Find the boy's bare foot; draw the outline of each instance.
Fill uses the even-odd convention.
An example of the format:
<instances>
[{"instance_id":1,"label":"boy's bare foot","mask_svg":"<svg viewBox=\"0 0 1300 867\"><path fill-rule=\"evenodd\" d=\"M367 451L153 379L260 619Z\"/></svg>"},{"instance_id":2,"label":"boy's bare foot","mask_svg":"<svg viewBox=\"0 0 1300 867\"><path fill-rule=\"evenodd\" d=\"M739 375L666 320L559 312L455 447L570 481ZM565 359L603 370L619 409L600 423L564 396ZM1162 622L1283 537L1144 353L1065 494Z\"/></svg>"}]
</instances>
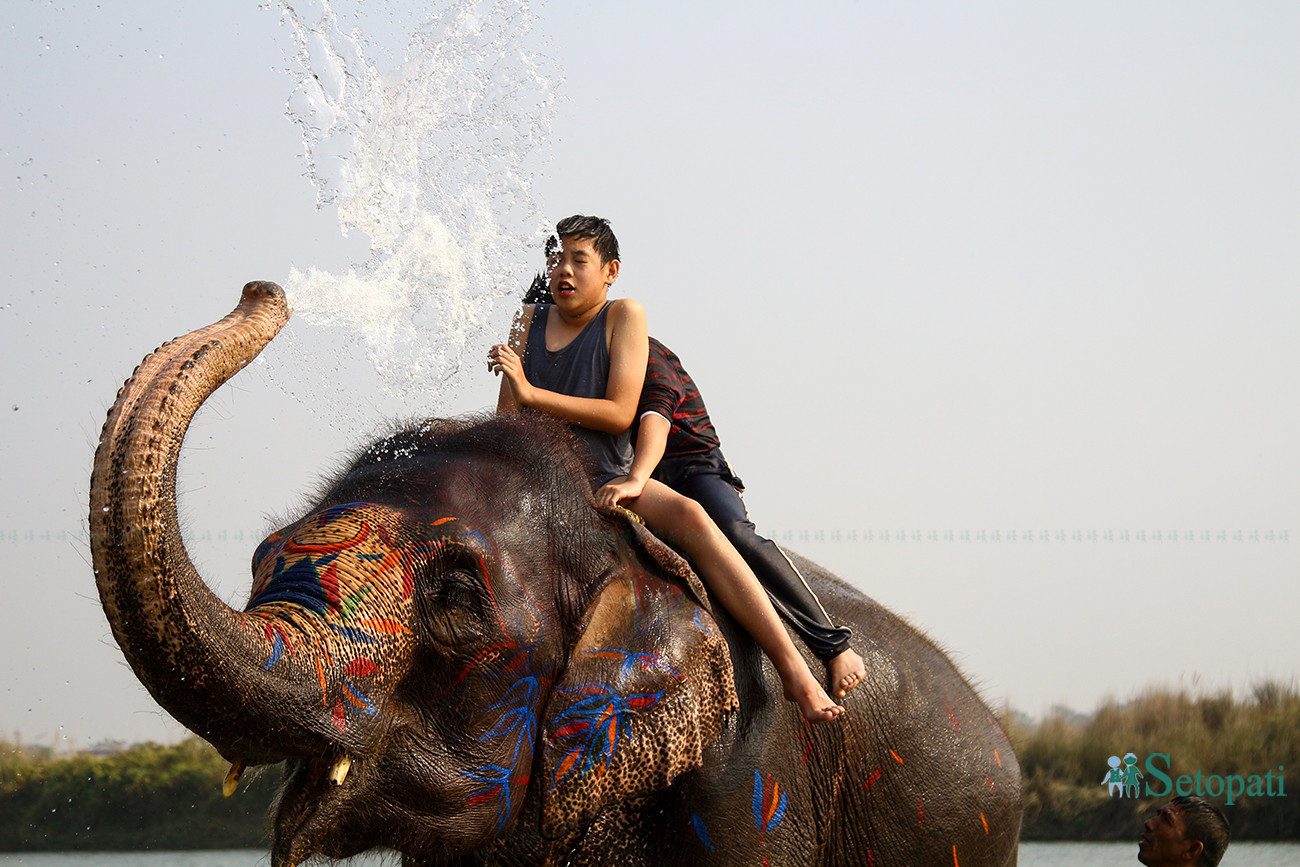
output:
<instances>
[{"instance_id":1,"label":"boy's bare foot","mask_svg":"<svg viewBox=\"0 0 1300 867\"><path fill-rule=\"evenodd\" d=\"M864 681L866 676L864 661L855 651L850 648L845 650L827 662L829 684L837 699L843 699L849 691Z\"/></svg>"},{"instance_id":2,"label":"boy's bare foot","mask_svg":"<svg viewBox=\"0 0 1300 867\"><path fill-rule=\"evenodd\" d=\"M805 670L806 677L795 677L795 682L783 679L783 691L785 698L795 703L806 720L811 723L822 723L831 721L845 712L844 708L831 700L812 675Z\"/></svg>"}]
</instances>

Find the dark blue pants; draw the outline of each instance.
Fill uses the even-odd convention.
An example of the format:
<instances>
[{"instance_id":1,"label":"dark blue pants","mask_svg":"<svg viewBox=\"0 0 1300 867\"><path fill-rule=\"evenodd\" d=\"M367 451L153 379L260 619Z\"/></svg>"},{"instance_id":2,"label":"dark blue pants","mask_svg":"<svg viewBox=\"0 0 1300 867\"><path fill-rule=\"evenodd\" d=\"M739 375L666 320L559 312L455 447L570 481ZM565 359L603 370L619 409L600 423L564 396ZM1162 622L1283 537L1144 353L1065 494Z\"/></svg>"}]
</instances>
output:
<instances>
[{"instance_id":1,"label":"dark blue pants","mask_svg":"<svg viewBox=\"0 0 1300 867\"><path fill-rule=\"evenodd\" d=\"M851 631L847 628L834 626L821 604L798 570L774 542L757 534L737 487L739 482L722 460L722 472L699 472L679 475L670 473L661 480L680 493L700 503L722 532L738 551L766 590L775 608L819 659L827 661L850 647Z\"/></svg>"}]
</instances>

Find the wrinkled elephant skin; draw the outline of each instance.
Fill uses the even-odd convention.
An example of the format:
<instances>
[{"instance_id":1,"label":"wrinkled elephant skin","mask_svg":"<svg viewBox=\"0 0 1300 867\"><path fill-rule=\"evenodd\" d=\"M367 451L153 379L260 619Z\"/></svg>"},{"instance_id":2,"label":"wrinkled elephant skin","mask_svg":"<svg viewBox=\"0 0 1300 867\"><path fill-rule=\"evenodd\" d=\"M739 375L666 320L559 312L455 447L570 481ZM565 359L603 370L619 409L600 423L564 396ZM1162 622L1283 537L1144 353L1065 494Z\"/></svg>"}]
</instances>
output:
<instances>
[{"instance_id":1,"label":"wrinkled elephant skin","mask_svg":"<svg viewBox=\"0 0 1300 867\"><path fill-rule=\"evenodd\" d=\"M297 865L318 853L340 858L377 846L401 851L406 864L745 864L1014 865L1021 807L1019 766L997 722L943 654L901 620L809 562L799 562L835 619L853 626L869 679L850 694L842 720L810 728L783 699L772 667L726 615L714 609L688 565L620 510L598 511L567 433L555 424L516 417L432 421L377 442L358 455L305 516L268 537L254 553L252 593L242 612L226 607L204 584L183 548L175 502L176 466L187 424L204 400L272 340L290 314L279 286L253 282L230 317L166 344L145 359L117 396L97 451L91 489L92 555L104 610L129 663L159 703L233 762L230 789L244 766L285 761L285 785L276 812L272 864Z\"/></svg>"}]
</instances>

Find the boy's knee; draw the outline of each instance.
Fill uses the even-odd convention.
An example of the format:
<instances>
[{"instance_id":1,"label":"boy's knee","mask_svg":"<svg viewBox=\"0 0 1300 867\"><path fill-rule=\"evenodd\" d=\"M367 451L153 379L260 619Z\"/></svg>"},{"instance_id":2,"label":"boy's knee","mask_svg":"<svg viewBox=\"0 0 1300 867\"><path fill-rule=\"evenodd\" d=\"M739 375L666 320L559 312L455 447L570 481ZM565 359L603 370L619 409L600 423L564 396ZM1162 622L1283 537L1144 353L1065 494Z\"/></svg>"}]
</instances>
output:
<instances>
[{"instance_id":1,"label":"boy's knee","mask_svg":"<svg viewBox=\"0 0 1300 867\"><path fill-rule=\"evenodd\" d=\"M670 542L687 543L707 537L712 531L714 525L705 510L694 500L679 495L674 497L667 510L667 525L665 529L671 538Z\"/></svg>"},{"instance_id":2,"label":"boy's knee","mask_svg":"<svg viewBox=\"0 0 1300 867\"><path fill-rule=\"evenodd\" d=\"M682 513L683 527L689 531L697 533L709 533L716 526L703 507L694 500L683 497Z\"/></svg>"}]
</instances>

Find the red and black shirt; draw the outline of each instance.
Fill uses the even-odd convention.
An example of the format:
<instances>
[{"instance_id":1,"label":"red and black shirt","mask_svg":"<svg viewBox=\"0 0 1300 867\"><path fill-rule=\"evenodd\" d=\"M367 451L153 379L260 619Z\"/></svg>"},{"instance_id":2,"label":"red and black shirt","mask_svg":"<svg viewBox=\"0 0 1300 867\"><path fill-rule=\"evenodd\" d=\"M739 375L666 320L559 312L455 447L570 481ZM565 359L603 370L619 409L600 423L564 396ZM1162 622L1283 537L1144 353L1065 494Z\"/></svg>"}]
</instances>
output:
<instances>
[{"instance_id":1,"label":"red and black shirt","mask_svg":"<svg viewBox=\"0 0 1300 867\"><path fill-rule=\"evenodd\" d=\"M676 355L652 336L649 340L649 354L646 375L637 412L638 420L645 412L655 412L671 422L664 458L669 459L682 455L703 454L719 448L720 442L698 389Z\"/></svg>"}]
</instances>

